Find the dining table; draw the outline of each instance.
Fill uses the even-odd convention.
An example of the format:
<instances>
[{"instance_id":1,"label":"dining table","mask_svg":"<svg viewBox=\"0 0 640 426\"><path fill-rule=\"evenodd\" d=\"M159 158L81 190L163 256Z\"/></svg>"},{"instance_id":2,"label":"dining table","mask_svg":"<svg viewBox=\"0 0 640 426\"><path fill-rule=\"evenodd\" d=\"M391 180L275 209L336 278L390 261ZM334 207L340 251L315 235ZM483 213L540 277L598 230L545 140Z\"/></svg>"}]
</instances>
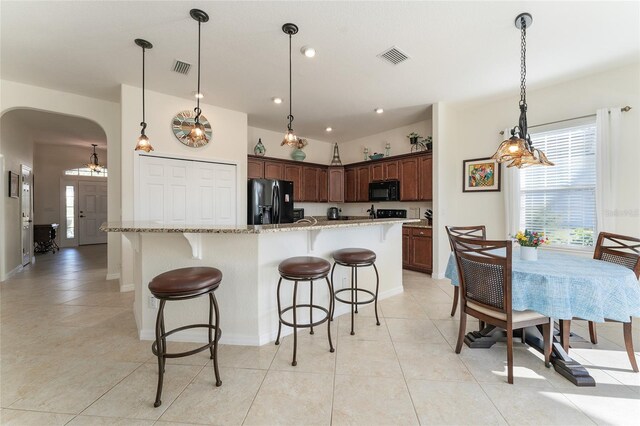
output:
<instances>
[{"instance_id":1,"label":"dining table","mask_svg":"<svg viewBox=\"0 0 640 426\"><path fill-rule=\"evenodd\" d=\"M568 355L569 323L574 318L598 322L609 320L628 322L632 316L640 317L640 284L633 271L620 265L579 255L569 254L547 249L538 249L537 260L524 260L520 258L520 250L516 246L512 252L512 309L516 311L533 310L558 321L560 325L560 341L554 336L552 360L555 370L578 386L594 386L595 382L585 369ZM487 326L482 330L468 333L465 338L465 343L472 348L488 348L495 342L499 333L494 326ZM452 285L459 286L458 270L455 257L451 252L445 273L445 277L450 279ZM534 329L526 331L526 342L541 350L543 342L539 330Z\"/></svg>"}]
</instances>

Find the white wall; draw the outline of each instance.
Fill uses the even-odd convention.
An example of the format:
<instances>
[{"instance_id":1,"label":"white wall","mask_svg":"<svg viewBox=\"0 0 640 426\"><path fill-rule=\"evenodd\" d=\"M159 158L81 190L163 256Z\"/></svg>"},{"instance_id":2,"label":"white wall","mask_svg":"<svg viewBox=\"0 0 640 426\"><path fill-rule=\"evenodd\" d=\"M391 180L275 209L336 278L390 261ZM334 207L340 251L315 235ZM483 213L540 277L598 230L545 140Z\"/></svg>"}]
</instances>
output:
<instances>
[{"instance_id":1,"label":"white wall","mask_svg":"<svg viewBox=\"0 0 640 426\"><path fill-rule=\"evenodd\" d=\"M115 221L120 220L120 131L120 110L119 105L115 103L45 88L23 84L5 80L0 80L0 113L3 117L9 110L23 108L54 112L89 119L100 125L105 133L108 146L108 160L111 165L108 186L108 221ZM117 278L120 268L120 235L110 234L108 238L108 258L107 277ZM0 153L4 153L4 143L0 143ZM0 270L0 280L4 275L4 271ZM5 251L0 246L0 253Z\"/></svg>"},{"instance_id":2,"label":"white wall","mask_svg":"<svg viewBox=\"0 0 640 426\"><path fill-rule=\"evenodd\" d=\"M385 153L385 146L388 141L391 147L390 156L395 156L411 152L411 145L409 140L406 136L413 132L418 133L421 137L432 136L432 129L431 110L427 113L425 113L426 119L409 125L396 128L380 133L349 141L339 142L340 156L343 164L349 164L364 161L364 149L366 146L369 150L369 154L378 153Z\"/></svg>"},{"instance_id":3,"label":"white wall","mask_svg":"<svg viewBox=\"0 0 640 426\"><path fill-rule=\"evenodd\" d=\"M34 195L34 223L39 224L58 223L60 226L57 239L59 244L63 232L65 232L65 218L61 216L60 193L60 178L77 180L77 177L64 176L64 170L82 167L89 162L89 158L92 152L92 148L89 144L85 147L36 143L34 149L34 185L36 189ZM107 150L97 148L96 152L102 165L108 167ZM86 179L100 179L94 178L80 177Z\"/></svg>"},{"instance_id":4,"label":"white wall","mask_svg":"<svg viewBox=\"0 0 640 426\"><path fill-rule=\"evenodd\" d=\"M21 231L22 227L21 212L21 198L8 198L8 171L21 175L21 164L33 168L33 142L27 126L23 123L13 119L13 115L10 111L0 119L1 124L0 139L0 183L2 202L2 215L0 219L1 230L0 245L0 281L4 280L6 275L19 269L22 264L22 242ZM19 189L19 196L22 197L22 191Z\"/></svg>"},{"instance_id":5,"label":"white wall","mask_svg":"<svg viewBox=\"0 0 640 426\"><path fill-rule=\"evenodd\" d=\"M181 98L146 90L146 121L148 125L146 132L154 149L153 154L176 158L190 158L224 162L237 165L237 221L239 225L246 224L247 160L247 114L201 103L202 113L212 125L213 138L205 147L193 148L184 145L174 136L171 126L173 117L180 111L191 110L195 107L195 100ZM133 150L140 132L140 123L142 114L141 97L141 89L136 87L121 85L121 158L117 159L121 161L122 203L122 220L134 220L134 179L135 169L134 163L139 154ZM122 239L122 274L121 289L133 289L132 251L128 240Z\"/></svg>"},{"instance_id":6,"label":"white wall","mask_svg":"<svg viewBox=\"0 0 640 426\"><path fill-rule=\"evenodd\" d=\"M437 226L486 224L489 238L504 238L504 210L503 193L462 193L462 176L461 169L463 160L491 156L503 138L498 132L517 123L519 94L515 90L513 96L508 98L468 104L440 105L439 130L440 134L434 142L435 171L438 177L438 185L435 193L437 210L435 214ZM631 65L584 77L547 87L527 92L529 126L591 114L600 108L630 105L634 108L622 115L622 137L620 141L620 151L614 154L617 204L609 209L617 212L617 224L615 232L636 236L640 236L640 186L638 182L638 162L640 152L640 63ZM434 274L444 273L449 247L445 236L442 232L438 239L437 248L441 253L434 267Z\"/></svg>"},{"instance_id":7,"label":"white wall","mask_svg":"<svg viewBox=\"0 0 640 426\"><path fill-rule=\"evenodd\" d=\"M248 127L247 149L249 154L254 154L254 148L260 138L266 149L265 157L284 159L291 160L290 154L294 151L294 148L286 146L280 146L285 132L276 132L255 127ZM308 139L308 144L303 150L307 156L303 162L314 163L326 165L330 164L333 153L333 143L314 139Z\"/></svg>"}]
</instances>

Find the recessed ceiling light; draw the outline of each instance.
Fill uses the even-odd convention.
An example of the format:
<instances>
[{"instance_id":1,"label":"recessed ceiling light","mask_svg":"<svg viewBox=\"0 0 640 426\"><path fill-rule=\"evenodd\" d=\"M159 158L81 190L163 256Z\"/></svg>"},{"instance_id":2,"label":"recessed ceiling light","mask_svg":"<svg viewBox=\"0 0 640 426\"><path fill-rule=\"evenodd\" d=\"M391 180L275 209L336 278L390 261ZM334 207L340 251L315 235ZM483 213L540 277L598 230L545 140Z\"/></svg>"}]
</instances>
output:
<instances>
[{"instance_id":1,"label":"recessed ceiling light","mask_svg":"<svg viewBox=\"0 0 640 426\"><path fill-rule=\"evenodd\" d=\"M377 114L381 114L385 111L381 108L376 108L375 111Z\"/></svg>"},{"instance_id":2,"label":"recessed ceiling light","mask_svg":"<svg viewBox=\"0 0 640 426\"><path fill-rule=\"evenodd\" d=\"M195 91L193 91L192 94L195 98L201 99L205 96L204 95L203 93L199 93Z\"/></svg>"},{"instance_id":3,"label":"recessed ceiling light","mask_svg":"<svg viewBox=\"0 0 640 426\"><path fill-rule=\"evenodd\" d=\"M311 58L315 56L316 52L314 48L307 46L303 46L300 51L302 51L300 52L306 56L306 57Z\"/></svg>"},{"instance_id":4,"label":"recessed ceiling light","mask_svg":"<svg viewBox=\"0 0 640 426\"><path fill-rule=\"evenodd\" d=\"M282 98L277 97L273 97L275 98L272 98L272 101L276 104L281 104L283 102Z\"/></svg>"},{"instance_id":5,"label":"recessed ceiling light","mask_svg":"<svg viewBox=\"0 0 640 426\"><path fill-rule=\"evenodd\" d=\"M327 127L325 130L328 132L331 132L332 130L332 128L331 127Z\"/></svg>"}]
</instances>

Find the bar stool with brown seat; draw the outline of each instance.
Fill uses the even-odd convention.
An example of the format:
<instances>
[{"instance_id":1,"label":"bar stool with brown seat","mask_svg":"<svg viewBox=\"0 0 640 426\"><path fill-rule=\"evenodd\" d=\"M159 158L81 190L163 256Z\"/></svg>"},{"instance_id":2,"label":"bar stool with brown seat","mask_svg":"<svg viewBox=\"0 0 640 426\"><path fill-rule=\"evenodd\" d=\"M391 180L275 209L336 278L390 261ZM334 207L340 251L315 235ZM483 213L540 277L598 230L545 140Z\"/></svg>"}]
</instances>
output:
<instances>
[{"instance_id":1,"label":"bar stool with brown seat","mask_svg":"<svg viewBox=\"0 0 640 426\"><path fill-rule=\"evenodd\" d=\"M293 328L294 343L293 352L292 366L297 366L297 328L310 328L310 334L314 334L313 327L328 321L328 337L330 348L330 352L334 352L334 348L332 344L329 320L333 311L333 290L328 275L331 266L330 263L323 259L310 256L300 256L286 259L280 263L278 268L280 275L277 288L277 301L279 320L277 339L274 344L279 345L280 342L281 330L283 324ZM314 281L325 278L329 292L329 307L327 308L313 303L313 289ZM291 281L294 281L292 305L282 309L281 302L280 290L283 279ZM309 304L297 304L298 288L299 281L309 281ZM309 321L305 323L298 322L298 308L309 308ZM324 312L325 316L321 319L315 322L313 320L313 310L316 309ZM283 319L283 314L288 311L292 311L292 323Z\"/></svg>"},{"instance_id":2,"label":"bar stool with brown seat","mask_svg":"<svg viewBox=\"0 0 640 426\"><path fill-rule=\"evenodd\" d=\"M355 335L354 328L354 314L358 312L358 305L374 303L376 320L376 325L380 325L377 308L377 304L379 285L379 276L377 268L375 264L376 256L375 252L362 248L345 248L333 252L332 256L334 260L334 264L331 273L331 282L333 283L333 275L337 264L351 268L351 280L350 287L334 291L335 299L343 303L351 305L351 335ZM376 276L376 282L375 293L367 289L358 288L358 282L357 269L363 267L369 266L373 266ZM349 300L339 298L338 294L343 292L350 292L351 296ZM358 301L358 292L366 293L372 297Z\"/></svg>"},{"instance_id":3,"label":"bar stool with brown seat","mask_svg":"<svg viewBox=\"0 0 640 426\"><path fill-rule=\"evenodd\" d=\"M159 407L161 403L161 398L166 359L188 356L209 349L211 353L210 357L213 361L216 379L216 386L221 386L222 382L220 378L217 353L218 343L221 336L221 331L219 327L219 311L214 292L220 285L222 278L222 274L220 270L210 267L189 267L169 271L154 277L149 284L149 290L160 302L155 328L156 339L152 346L152 353L158 357L159 376L155 403L153 407ZM164 310L166 301L177 301L195 298L209 294L209 324L196 324L183 326L166 332L164 321ZM198 348L188 351L177 353L167 353L167 347L166 338L173 333L194 328L208 328L208 343ZM216 334L214 339L213 334L214 329ZM215 324L213 321L215 311Z\"/></svg>"}]
</instances>

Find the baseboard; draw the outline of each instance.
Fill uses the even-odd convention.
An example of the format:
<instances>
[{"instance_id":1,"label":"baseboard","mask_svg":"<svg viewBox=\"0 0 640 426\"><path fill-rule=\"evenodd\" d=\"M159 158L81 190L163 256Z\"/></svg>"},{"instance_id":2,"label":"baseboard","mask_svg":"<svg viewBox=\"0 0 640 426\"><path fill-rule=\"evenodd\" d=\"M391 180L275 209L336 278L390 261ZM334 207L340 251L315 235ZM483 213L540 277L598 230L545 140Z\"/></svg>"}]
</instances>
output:
<instances>
[{"instance_id":1,"label":"baseboard","mask_svg":"<svg viewBox=\"0 0 640 426\"><path fill-rule=\"evenodd\" d=\"M5 275L0 281L1 282L3 282L7 280L16 274L23 270L24 266L20 265L15 268L7 273Z\"/></svg>"},{"instance_id":2,"label":"baseboard","mask_svg":"<svg viewBox=\"0 0 640 426\"><path fill-rule=\"evenodd\" d=\"M445 278L444 273L432 273L432 275L431 275L433 279L443 279Z\"/></svg>"},{"instance_id":3,"label":"baseboard","mask_svg":"<svg viewBox=\"0 0 640 426\"><path fill-rule=\"evenodd\" d=\"M120 292L128 292L136 290L134 284L127 284L125 285L121 285L120 288Z\"/></svg>"},{"instance_id":4,"label":"baseboard","mask_svg":"<svg viewBox=\"0 0 640 426\"><path fill-rule=\"evenodd\" d=\"M116 273L108 273L106 276L106 280L113 280L120 279L120 273L118 272Z\"/></svg>"}]
</instances>

